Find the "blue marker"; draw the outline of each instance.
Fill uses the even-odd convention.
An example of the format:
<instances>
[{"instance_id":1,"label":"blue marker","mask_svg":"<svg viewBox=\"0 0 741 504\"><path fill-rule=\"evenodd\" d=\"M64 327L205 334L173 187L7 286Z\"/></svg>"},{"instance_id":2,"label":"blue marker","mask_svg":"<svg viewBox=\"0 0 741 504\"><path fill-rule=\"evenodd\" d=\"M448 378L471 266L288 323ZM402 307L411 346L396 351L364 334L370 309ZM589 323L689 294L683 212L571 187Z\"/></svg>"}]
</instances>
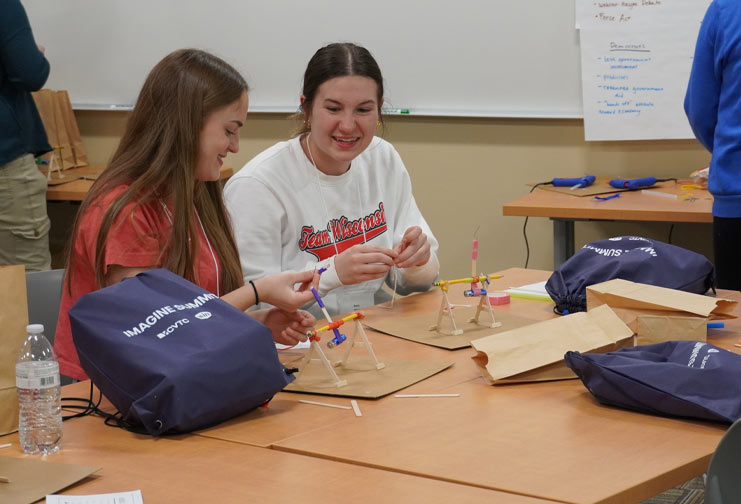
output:
<instances>
[{"instance_id":1,"label":"blue marker","mask_svg":"<svg viewBox=\"0 0 741 504\"><path fill-rule=\"evenodd\" d=\"M724 328L724 322L711 322L707 323L707 329L716 328Z\"/></svg>"}]
</instances>

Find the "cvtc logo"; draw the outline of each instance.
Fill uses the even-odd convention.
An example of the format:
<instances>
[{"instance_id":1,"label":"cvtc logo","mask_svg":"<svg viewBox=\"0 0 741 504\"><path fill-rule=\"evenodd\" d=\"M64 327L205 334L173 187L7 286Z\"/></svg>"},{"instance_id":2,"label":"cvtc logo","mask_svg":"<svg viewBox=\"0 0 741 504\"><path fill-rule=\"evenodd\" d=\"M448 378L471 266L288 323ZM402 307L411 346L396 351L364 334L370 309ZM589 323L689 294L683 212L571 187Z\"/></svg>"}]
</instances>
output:
<instances>
[{"instance_id":1,"label":"cvtc logo","mask_svg":"<svg viewBox=\"0 0 741 504\"><path fill-rule=\"evenodd\" d=\"M201 320L205 320L211 317L212 314L209 312L207 311L203 311L196 314L195 315L196 318Z\"/></svg>"}]
</instances>

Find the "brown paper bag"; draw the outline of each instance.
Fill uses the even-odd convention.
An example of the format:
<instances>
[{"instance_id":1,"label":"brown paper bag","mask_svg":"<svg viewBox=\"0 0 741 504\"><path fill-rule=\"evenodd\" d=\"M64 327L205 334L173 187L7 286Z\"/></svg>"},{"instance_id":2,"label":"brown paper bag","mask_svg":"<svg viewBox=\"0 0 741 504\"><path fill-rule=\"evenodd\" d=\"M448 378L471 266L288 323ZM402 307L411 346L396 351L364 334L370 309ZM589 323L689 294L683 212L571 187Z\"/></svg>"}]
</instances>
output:
<instances>
[{"instance_id":1,"label":"brown paper bag","mask_svg":"<svg viewBox=\"0 0 741 504\"><path fill-rule=\"evenodd\" d=\"M15 373L15 362L22 344L26 336L25 328L28 323L28 315L26 299L25 266L0 266L0 314L0 435L16 431L18 427L18 404L16 392Z\"/></svg>"},{"instance_id":2,"label":"brown paper bag","mask_svg":"<svg viewBox=\"0 0 741 504\"><path fill-rule=\"evenodd\" d=\"M707 338L707 318L697 317L666 316L648 315L638 315L636 318L636 330L635 345L644 345L658 343L673 340L686 340L706 342Z\"/></svg>"},{"instance_id":3,"label":"brown paper bag","mask_svg":"<svg viewBox=\"0 0 741 504\"><path fill-rule=\"evenodd\" d=\"M564 354L568 351L588 352L593 351L611 351L632 344L632 332L607 305L588 312L582 312L537 323L472 341L471 345L478 352L473 358L486 380L493 384L515 382L538 381L577 378L563 362Z\"/></svg>"},{"instance_id":4,"label":"brown paper bag","mask_svg":"<svg viewBox=\"0 0 741 504\"><path fill-rule=\"evenodd\" d=\"M686 339L706 341L706 323L708 319L719 319L736 318L732 313L738 301L711 297L667 288L631 282L619 278L593 285L586 288L588 310L607 304L638 336L636 344Z\"/></svg>"},{"instance_id":5,"label":"brown paper bag","mask_svg":"<svg viewBox=\"0 0 741 504\"><path fill-rule=\"evenodd\" d=\"M66 90L59 90L56 96L59 103L64 124L71 147L71 152L74 158L74 166L79 167L90 165L89 164L86 152L83 146L81 137L68 94Z\"/></svg>"},{"instance_id":6,"label":"brown paper bag","mask_svg":"<svg viewBox=\"0 0 741 504\"><path fill-rule=\"evenodd\" d=\"M52 147L58 150L56 161L62 160L62 169L66 169L75 167L75 160L64 117L63 106L60 100L58 92L52 91L54 110L54 127L57 132L59 142L56 146L52 145Z\"/></svg>"},{"instance_id":7,"label":"brown paper bag","mask_svg":"<svg viewBox=\"0 0 741 504\"><path fill-rule=\"evenodd\" d=\"M66 91L58 91L43 89L32 94L46 131L49 142L54 150L43 157L52 167L52 156L54 170L85 166L89 165L68 95Z\"/></svg>"},{"instance_id":8,"label":"brown paper bag","mask_svg":"<svg viewBox=\"0 0 741 504\"><path fill-rule=\"evenodd\" d=\"M59 137L57 131L55 117L54 92L51 90L44 89L31 93L40 116L45 128L49 143L53 147L60 144Z\"/></svg>"}]
</instances>

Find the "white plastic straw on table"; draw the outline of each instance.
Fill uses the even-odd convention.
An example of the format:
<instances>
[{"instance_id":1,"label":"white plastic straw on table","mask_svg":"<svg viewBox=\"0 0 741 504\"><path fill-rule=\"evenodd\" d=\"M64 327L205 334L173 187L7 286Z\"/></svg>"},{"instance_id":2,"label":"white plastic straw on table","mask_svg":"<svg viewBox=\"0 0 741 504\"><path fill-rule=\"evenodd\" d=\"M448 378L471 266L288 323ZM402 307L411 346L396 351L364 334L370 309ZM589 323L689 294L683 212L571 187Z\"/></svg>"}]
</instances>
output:
<instances>
[{"instance_id":1,"label":"white plastic straw on table","mask_svg":"<svg viewBox=\"0 0 741 504\"><path fill-rule=\"evenodd\" d=\"M13 445L10 443L0 444L0 449L5 448L11 447Z\"/></svg>"},{"instance_id":2,"label":"white plastic straw on table","mask_svg":"<svg viewBox=\"0 0 741 504\"><path fill-rule=\"evenodd\" d=\"M359 408L357 401L353 399L352 401L351 399L351 405L354 412L357 417L363 416L362 415L362 413Z\"/></svg>"},{"instance_id":3,"label":"white plastic straw on table","mask_svg":"<svg viewBox=\"0 0 741 504\"><path fill-rule=\"evenodd\" d=\"M450 394L397 394L393 397L402 398L413 398L434 397L458 397L461 395L457 393L452 393Z\"/></svg>"},{"instance_id":4,"label":"white plastic straw on table","mask_svg":"<svg viewBox=\"0 0 741 504\"><path fill-rule=\"evenodd\" d=\"M643 195L644 194L658 196L674 199L678 198L677 194L663 192L647 190L642 190Z\"/></svg>"},{"instance_id":5,"label":"white plastic straw on table","mask_svg":"<svg viewBox=\"0 0 741 504\"><path fill-rule=\"evenodd\" d=\"M299 400L298 402L302 403L315 405L319 406L323 406L336 408L343 409L353 409L349 406L341 405L326 403L307 400Z\"/></svg>"}]
</instances>

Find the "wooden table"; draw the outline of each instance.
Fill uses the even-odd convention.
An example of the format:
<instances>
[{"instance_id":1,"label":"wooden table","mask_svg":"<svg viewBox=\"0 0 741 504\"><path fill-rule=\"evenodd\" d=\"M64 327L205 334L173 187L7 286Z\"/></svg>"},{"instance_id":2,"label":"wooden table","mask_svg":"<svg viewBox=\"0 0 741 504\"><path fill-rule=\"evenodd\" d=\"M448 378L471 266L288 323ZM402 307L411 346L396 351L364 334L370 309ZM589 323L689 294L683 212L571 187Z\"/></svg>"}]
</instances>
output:
<instances>
[{"instance_id":1,"label":"wooden table","mask_svg":"<svg viewBox=\"0 0 741 504\"><path fill-rule=\"evenodd\" d=\"M548 190L538 189L504 205L503 216L514 216L549 217L553 222L554 258L554 270L574 253L574 222L580 220L635 221L712 223L712 197L708 191L700 189L682 190L680 185L672 182L662 183L660 188L650 190L664 193L677 194L677 199L648 195L640 191L629 191L621 192L619 197L607 200L599 200L589 196L580 197ZM679 196L690 194L697 200L689 201Z\"/></svg>"},{"instance_id":2,"label":"wooden table","mask_svg":"<svg viewBox=\"0 0 741 504\"><path fill-rule=\"evenodd\" d=\"M632 503L645 499L703 473L727 426L713 423L662 418L600 405L578 380L499 386L488 386L470 361L473 352L470 348L453 352L417 345L425 355L452 356L456 363L452 368L403 392L462 394L457 398L400 399L389 396L377 401L359 401L364 417L356 419L347 411L296 404L297 398L281 392L273 402L293 414L293 436L287 418L258 425L237 419L199 434L242 443L268 442L272 436L272 448L282 451L519 494L547 500L574 503ZM551 303L514 299L504 311L541 320L553 317ZM504 270L504 279L496 280L493 289L547 279L549 272L517 269ZM409 315L437 309L440 293L432 292L402 300L399 308ZM741 323L733 319L724 331L714 331L710 341L732 351ZM380 347L389 344L387 337L368 330L371 340ZM366 310L369 317L381 316L378 308ZM340 402L333 398L310 398L327 402ZM463 301L462 296L452 295L451 302Z\"/></svg>"},{"instance_id":3,"label":"wooden table","mask_svg":"<svg viewBox=\"0 0 741 504\"><path fill-rule=\"evenodd\" d=\"M188 435L154 439L103 426L100 418L75 419L66 423L63 449L48 460L103 466L103 471L67 491L71 493L97 493L143 488L145 502L226 502L244 497L283 499L314 502L351 498L360 502L501 502L632 503L645 499L704 472L727 425L663 418L599 405L578 380L499 386L487 385L470 359L473 349L451 351L419 344L366 330L378 354L453 361L455 366L406 389L404 393L459 393L461 397L404 399L388 396L378 400L359 400L362 418L350 411L299 403L300 398L347 405L348 399L279 392L269 405L222 424ZM432 317L440 302L439 290L398 300L392 310L375 307L365 310L367 318L427 314ZM511 303L496 309L542 321L554 316L549 302L513 299ZM515 268L503 271L504 278L493 281L493 290L545 280L550 272ZM741 328L741 321L727 321L725 330L712 332L710 342L732 350ZM5 436L0 442L14 442L14 447L0 452L20 456L15 436ZM83 382L64 389L80 396L87 386ZM450 289L451 302L464 301L461 291ZM282 359L294 357L282 352Z\"/></svg>"},{"instance_id":4,"label":"wooden table","mask_svg":"<svg viewBox=\"0 0 741 504\"><path fill-rule=\"evenodd\" d=\"M212 503L281 502L320 503L343 501L352 494L352 502L374 504L378 502L427 502L445 504L453 502L498 502L514 504L546 504L546 501L516 495L393 472L312 458L194 435L169 436L158 438L130 433L124 430L105 426L101 417L82 417L65 422L63 444L58 453L44 458L51 462L69 463L103 467L100 471L59 493L77 495L118 492L141 489L145 504L188 503ZM17 457L42 458L25 455L20 450L17 433L0 437L0 443L12 443L12 447L0 450L0 455ZM87 382L82 387L66 386L63 395L87 389Z\"/></svg>"},{"instance_id":5,"label":"wooden table","mask_svg":"<svg viewBox=\"0 0 741 504\"><path fill-rule=\"evenodd\" d=\"M63 174L70 179L76 178L70 182L59 184L49 185L47 191L47 201L73 201L78 202L83 200L91 187L96 177L105 169L105 165L92 165L85 167L68 169L63 171ZM233 173L233 168L222 166L220 173L220 180L227 180ZM59 176L55 171L52 176Z\"/></svg>"}]
</instances>

